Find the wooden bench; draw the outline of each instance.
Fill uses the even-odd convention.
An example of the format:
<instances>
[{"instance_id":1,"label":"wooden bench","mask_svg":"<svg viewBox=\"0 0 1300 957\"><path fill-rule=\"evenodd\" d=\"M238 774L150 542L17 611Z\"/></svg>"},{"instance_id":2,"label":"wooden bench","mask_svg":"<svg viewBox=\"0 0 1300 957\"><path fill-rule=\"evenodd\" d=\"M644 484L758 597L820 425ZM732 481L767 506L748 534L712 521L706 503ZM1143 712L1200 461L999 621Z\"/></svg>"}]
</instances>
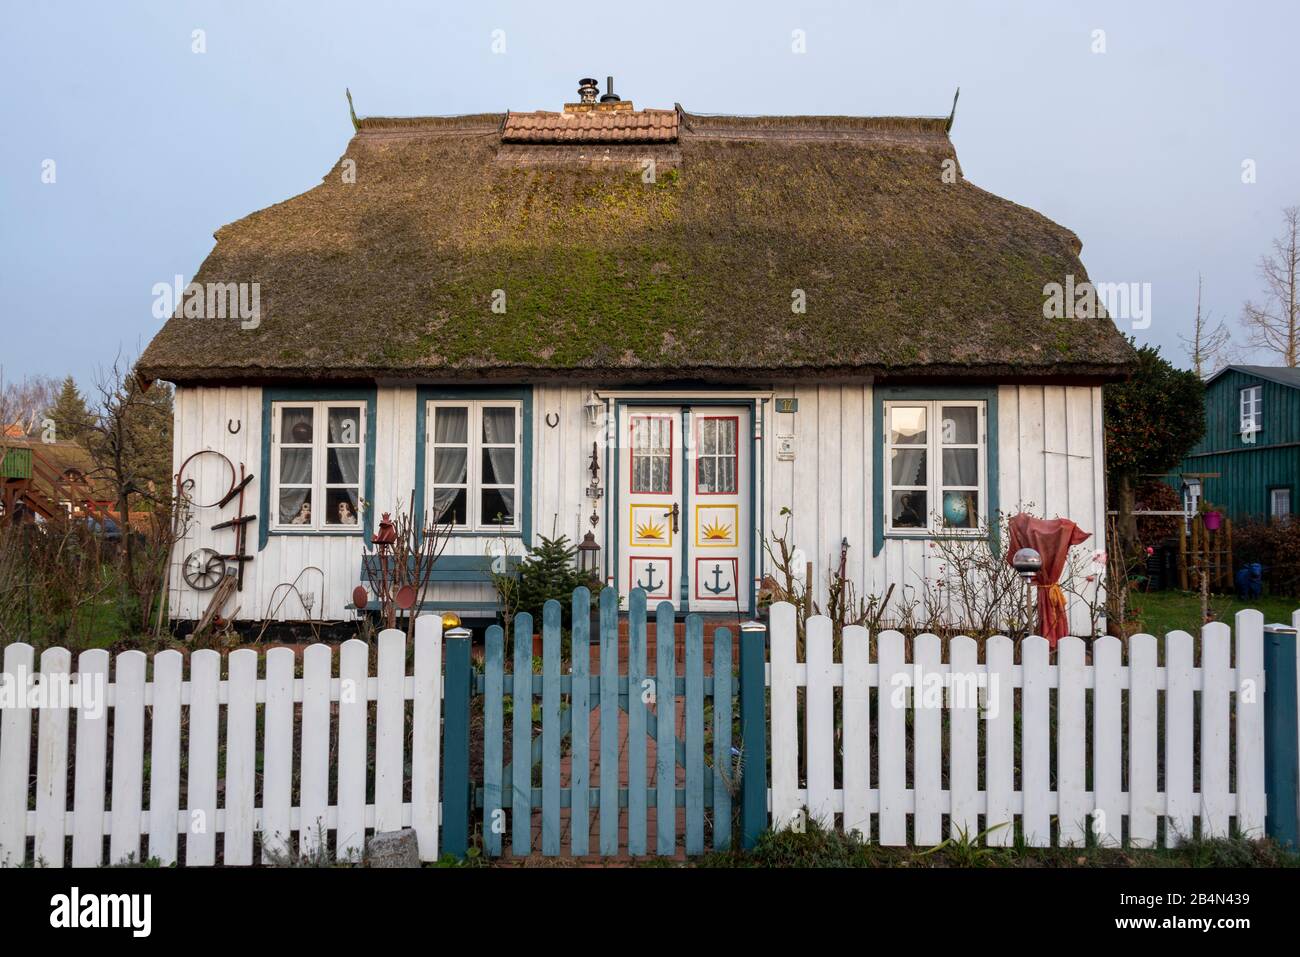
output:
<instances>
[{"instance_id":1,"label":"wooden bench","mask_svg":"<svg viewBox=\"0 0 1300 957\"><path fill-rule=\"evenodd\" d=\"M432 585L442 583L464 583L492 586L491 565L496 559L486 556L443 556L437 559L427 581ZM418 604L421 611L455 611L478 620L495 619L502 610L501 600L468 600L427 598ZM378 560L372 556L362 558L359 576L361 582L374 588L376 584L374 577L378 570ZM508 556L506 560L512 572L516 572L522 556ZM379 611L380 603L372 597L366 607L365 611ZM350 602L347 608L356 608Z\"/></svg>"}]
</instances>

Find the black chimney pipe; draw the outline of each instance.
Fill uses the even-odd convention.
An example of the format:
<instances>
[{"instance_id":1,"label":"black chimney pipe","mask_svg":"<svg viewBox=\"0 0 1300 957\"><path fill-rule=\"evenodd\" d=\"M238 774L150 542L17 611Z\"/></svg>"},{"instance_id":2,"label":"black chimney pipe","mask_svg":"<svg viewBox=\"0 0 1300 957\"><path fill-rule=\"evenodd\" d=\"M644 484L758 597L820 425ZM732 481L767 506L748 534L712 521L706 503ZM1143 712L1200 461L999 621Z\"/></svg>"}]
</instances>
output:
<instances>
[{"instance_id":1,"label":"black chimney pipe","mask_svg":"<svg viewBox=\"0 0 1300 957\"><path fill-rule=\"evenodd\" d=\"M611 102L619 102L621 98L614 93L614 78L611 76L607 76L607 92L600 97L600 102L604 103Z\"/></svg>"}]
</instances>

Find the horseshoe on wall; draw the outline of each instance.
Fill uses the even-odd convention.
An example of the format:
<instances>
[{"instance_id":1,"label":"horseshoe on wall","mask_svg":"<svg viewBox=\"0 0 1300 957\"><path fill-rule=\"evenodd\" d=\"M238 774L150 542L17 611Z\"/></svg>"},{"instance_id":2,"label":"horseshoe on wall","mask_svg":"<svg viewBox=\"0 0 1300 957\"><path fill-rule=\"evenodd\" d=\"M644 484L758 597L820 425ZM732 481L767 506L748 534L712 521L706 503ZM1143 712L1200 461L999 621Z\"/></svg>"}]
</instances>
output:
<instances>
[{"instance_id":1,"label":"horseshoe on wall","mask_svg":"<svg viewBox=\"0 0 1300 957\"><path fill-rule=\"evenodd\" d=\"M230 434L238 434L242 428L242 419L236 424L234 424L236 420L228 419L227 427Z\"/></svg>"},{"instance_id":2,"label":"horseshoe on wall","mask_svg":"<svg viewBox=\"0 0 1300 957\"><path fill-rule=\"evenodd\" d=\"M560 418L558 413L548 412L545 417L546 424L551 428L555 428L559 424Z\"/></svg>"}]
</instances>

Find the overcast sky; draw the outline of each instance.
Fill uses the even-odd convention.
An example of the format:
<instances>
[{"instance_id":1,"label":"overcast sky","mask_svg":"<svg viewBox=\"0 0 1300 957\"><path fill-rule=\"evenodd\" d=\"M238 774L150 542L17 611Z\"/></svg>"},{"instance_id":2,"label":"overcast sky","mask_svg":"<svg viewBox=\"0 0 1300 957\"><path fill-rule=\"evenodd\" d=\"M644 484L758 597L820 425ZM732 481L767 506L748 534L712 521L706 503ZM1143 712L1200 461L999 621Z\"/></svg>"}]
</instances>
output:
<instances>
[{"instance_id":1,"label":"overcast sky","mask_svg":"<svg viewBox=\"0 0 1300 957\"><path fill-rule=\"evenodd\" d=\"M0 27L0 362L6 379L71 373L85 385L120 350L135 357L160 325L151 312L153 284L192 275L211 248L217 227L313 187L341 154L352 132L343 88L350 87L361 116L559 109L581 77L615 75L618 92L638 105L723 113L945 115L961 86L953 137L966 176L977 185L1039 211L1077 232L1093 280L1151 284L1151 325L1134 334L1186 365L1177 335L1190 332L1198 271L1204 274L1206 308L1235 329L1243 300L1259 294L1257 262L1280 230L1280 209L1300 202L1300 135L1295 46L1300 30L1300 4L1293 2L925 2L547 3L281 2L42 2L7 0ZM1246 160L1254 161L1256 183L1242 183ZM194 31L202 30L207 52L194 53ZM54 183L41 181L53 159Z\"/></svg>"}]
</instances>

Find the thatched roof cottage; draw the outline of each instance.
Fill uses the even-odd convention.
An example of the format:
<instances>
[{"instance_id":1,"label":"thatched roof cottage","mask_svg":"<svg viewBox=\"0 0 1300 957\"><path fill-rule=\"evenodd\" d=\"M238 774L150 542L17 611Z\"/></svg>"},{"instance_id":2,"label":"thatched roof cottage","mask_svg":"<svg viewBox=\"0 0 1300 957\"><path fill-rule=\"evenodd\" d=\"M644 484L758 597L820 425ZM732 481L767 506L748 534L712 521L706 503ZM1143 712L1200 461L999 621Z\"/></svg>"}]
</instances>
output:
<instances>
[{"instance_id":1,"label":"thatched roof cottage","mask_svg":"<svg viewBox=\"0 0 1300 957\"><path fill-rule=\"evenodd\" d=\"M262 617L282 582L314 595L310 616L344 618L361 575L362 544L381 512L409 508L455 526L455 537L424 603L472 617L490 614L495 601L483 557L503 534L523 547L556 529L575 541L592 531L602 577L624 593L636 585L683 610L749 614L768 563L762 544L792 512L790 538L813 564L819 601L847 543L846 571L859 596L936 577L927 543L937 536L977 535L999 510L1068 516L1101 539L1104 518L1101 384L1125 376L1132 350L1109 319L1045 319L1044 286L1086 280L1077 236L1041 215L965 182L948 133L952 117L722 116L635 107L584 82L579 100L560 111L359 120L345 152L314 189L221 228L191 291L140 359L143 373L176 383L176 464L211 449L253 476L244 491L251 524L240 617ZM200 509L176 563L200 547L230 550L232 507ZM197 618L206 600L175 575L173 614ZM227 466L211 455L193 459L193 475L224 488ZM244 292L243 309L211 310L215 297ZM309 617L292 599L275 616Z\"/></svg>"}]
</instances>

